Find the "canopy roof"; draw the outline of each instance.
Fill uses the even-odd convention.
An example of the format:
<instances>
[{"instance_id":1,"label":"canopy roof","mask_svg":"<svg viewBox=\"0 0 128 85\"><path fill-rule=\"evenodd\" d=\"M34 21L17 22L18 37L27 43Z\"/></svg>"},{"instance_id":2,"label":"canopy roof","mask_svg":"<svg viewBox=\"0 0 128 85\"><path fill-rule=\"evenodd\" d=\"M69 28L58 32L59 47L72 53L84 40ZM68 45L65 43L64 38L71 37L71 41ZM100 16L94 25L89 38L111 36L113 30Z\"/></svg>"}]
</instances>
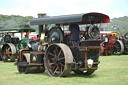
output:
<instances>
[{"instance_id":1,"label":"canopy roof","mask_svg":"<svg viewBox=\"0 0 128 85\"><path fill-rule=\"evenodd\" d=\"M26 25L22 26L22 27L18 29L18 32L35 32L35 29L33 29L29 26L31 25Z\"/></svg>"},{"instance_id":2,"label":"canopy roof","mask_svg":"<svg viewBox=\"0 0 128 85\"><path fill-rule=\"evenodd\" d=\"M98 23L102 23L100 22L105 23L109 23L110 19L109 20L109 16L106 15L101 13L91 12L92 13L80 14L76 14L68 15L54 16L50 17L36 18L31 20L30 23L32 25L37 25L52 24L66 24L64 25L71 23L85 24Z\"/></svg>"},{"instance_id":3,"label":"canopy roof","mask_svg":"<svg viewBox=\"0 0 128 85\"><path fill-rule=\"evenodd\" d=\"M7 31L20 32L35 32L35 29L33 29L29 27L24 27L20 28L4 28L0 29L0 31Z\"/></svg>"},{"instance_id":4,"label":"canopy roof","mask_svg":"<svg viewBox=\"0 0 128 85\"><path fill-rule=\"evenodd\" d=\"M20 28L4 28L0 29L0 31L15 31L19 29Z\"/></svg>"},{"instance_id":5,"label":"canopy roof","mask_svg":"<svg viewBox=\"0 0 128 85\"><path fill-rule=\"evenodd\" d=\"M17 31L20 32L35 32L35 30L31 28L21 28Z\"/></svg>"}]
</instances>

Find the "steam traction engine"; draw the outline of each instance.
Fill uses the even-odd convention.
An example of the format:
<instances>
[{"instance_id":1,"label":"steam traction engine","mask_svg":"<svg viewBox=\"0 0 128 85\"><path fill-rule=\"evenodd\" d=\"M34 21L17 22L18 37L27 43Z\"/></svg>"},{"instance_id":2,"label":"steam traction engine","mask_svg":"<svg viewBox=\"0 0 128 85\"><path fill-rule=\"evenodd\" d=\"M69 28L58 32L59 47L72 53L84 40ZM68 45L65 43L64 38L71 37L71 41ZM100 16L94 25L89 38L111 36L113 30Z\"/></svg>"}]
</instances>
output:
<instances>
[{"instance_id":1,"label":"steam traction engine","mask_svg":"<svg viewBox=\"0 0 128 85\"><path fill-rule=\"evenodd\" d=\"M21 73L40 72L44 72L46 68L46 70L49 75L55 77L62 77L66 76L72 71L73 71L77 74L88 75L92 74L94 71L98 69L99 59L100 40L99 39L99 27L101 24L102 23L107 23L109 22L109 18L107 15L99 13L89 13L85 14L77 14L71 15L57 16L51 17L43 16L45 17L39 15L40 17L41 18L32 19L30 22L31 25L39 25L40 39L41 42L35 43L37 42L31 41L28 43L29 49L25 50L21 50L19 56L15 65L17 65L18 71ZM70 43L71 41L69 40L70 36L67 31L67 27L72 23L74 23L79 25L79 27L84 27L84 29L86 29L86 25L88 25L87 27L88 29L86 30L87 32L88 39L86 40L80 40L80 42L78 46L74 46Z\"/></svg>"},{"instance_id":2,"label":"steam traction engine","mask_svg":"<svg viewBox=\"0 0 128 85\"><path fill-rule=\"evenodd\" d=\"M119 33L115 32L113 32L105 31L106 32L103 31L100 32L101 38L101 45L100 43L101 46L100 53L104 55L117 54L122 54L124 51L124 46L121 40L118 39Z\"/></svg>"},{"instance_id":3,"label":"steam traction engine","mask_svg":"<svg viewBox=\"0 0 128 85\"><path fill-rule=\"evenodd\" d=\"M17 60L17 55L19 50L22 49L27 49L27 42L29 39L29 33L31 32L35 32L35 30L30 28L29 26L28 28L26 24L26 27L22 28L18 28L8 29L0 29L1 33L2 37L1 35L0 46L0 56L2 60L2 61L7 62L14 62L15 60L16 58ZM28 39L24 39L23 37L23 33L26 32L28 36ZM21 33L21 39L20 41L19 37L15 37L14 35L16 34L20 35Z\"/></svg>"}]
</instances>

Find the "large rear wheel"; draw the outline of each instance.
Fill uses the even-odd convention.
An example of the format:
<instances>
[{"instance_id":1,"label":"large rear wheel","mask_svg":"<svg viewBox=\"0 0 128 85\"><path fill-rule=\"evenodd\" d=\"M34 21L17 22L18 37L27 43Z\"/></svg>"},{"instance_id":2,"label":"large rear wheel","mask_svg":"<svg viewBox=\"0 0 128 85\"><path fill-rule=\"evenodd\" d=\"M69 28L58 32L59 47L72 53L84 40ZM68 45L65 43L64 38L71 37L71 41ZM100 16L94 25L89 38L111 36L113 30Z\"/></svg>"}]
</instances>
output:
<instances>
[{"instance_id":1,"label":"large rear wheel","mask_svg":"<svg viewBox=\"0 0 128 85\"><path fill-rule=\"evenodd\" d=\"M14 48L13 48L12 44L10 45L6 44L3 48L1 53L1 57L4 62L11 62L15 61L16 57L16 54L12 54L14 53L12 51L16 49ZM12 49L11 47L12 45Z\"/></svg>"},{"instance_id":2,"label":"large rear wheel","mask_svg":"<svg viewBox=\"0 0 128 85\"><path fill-rule=\"evenodd\" d=\"M67 76L70 72L72 68L73 58L71 51L67 45L63 44L53 44L51 45L50 45L46 51L46 54L44 59L45 67L46 69L48 74L53 77L62 77Z\"/></svg>"}]
</instances>

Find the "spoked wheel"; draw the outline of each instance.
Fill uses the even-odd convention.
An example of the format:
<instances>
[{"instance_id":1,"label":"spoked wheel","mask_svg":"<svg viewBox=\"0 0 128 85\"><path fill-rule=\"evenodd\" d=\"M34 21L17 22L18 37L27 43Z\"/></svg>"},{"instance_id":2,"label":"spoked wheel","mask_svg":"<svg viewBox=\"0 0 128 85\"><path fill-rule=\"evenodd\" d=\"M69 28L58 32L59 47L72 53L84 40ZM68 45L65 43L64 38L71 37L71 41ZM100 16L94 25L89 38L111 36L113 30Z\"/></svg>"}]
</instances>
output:
<instances>
[{"instance_id":1,"label":"spoked wheel","mask_svg":"<svg viewBox=\"0 0 128 85\"><path fill-rule=\"evenodd\" d=\"M2 59L4 62L12 62L15 61L16 55L15 54L12 54L12 51L13 49L11 49L11 47L9 45L6 45L2 50L2 53L1 54ZM15 49L15 48L14 48Z\"/></svg>"},{"instance_id":2,"label":"spoked wheel","mask_svg":"<svg viewBox=\"0 0 128 85\"><path fill-rule=\"evenodd\" d=\"M123 41L117 40L114 47L115 47L114 52L114 54L122 54L124 51L124 46L122 42Z\"/></svg>"},{"instance_id":3,"label":"spoked wheel","mask_svg":"<svg viewBox=\"0 0 128 85\"><path fill-rule=\"evenodd\" d=\"M57 77L62 77L67 76L70 72L72 68L73 58L71 51L67 45L63 44L54 44L50 45L46 51L46 53L44 59L45 69L46 67L47 72L50 76Z\"/></svg>"},{"instance_id":4,"label":"spoked wheel","mask_svg":"<svg viewBox=\"0 0 128 85\"><path fill-rule=\"evenodd\" d=\"M86 71L74 70L74 73L82 75L92 75L90 74L94 73L95 70L93 69L89 69Z\"/></svg>"}]
</instances>

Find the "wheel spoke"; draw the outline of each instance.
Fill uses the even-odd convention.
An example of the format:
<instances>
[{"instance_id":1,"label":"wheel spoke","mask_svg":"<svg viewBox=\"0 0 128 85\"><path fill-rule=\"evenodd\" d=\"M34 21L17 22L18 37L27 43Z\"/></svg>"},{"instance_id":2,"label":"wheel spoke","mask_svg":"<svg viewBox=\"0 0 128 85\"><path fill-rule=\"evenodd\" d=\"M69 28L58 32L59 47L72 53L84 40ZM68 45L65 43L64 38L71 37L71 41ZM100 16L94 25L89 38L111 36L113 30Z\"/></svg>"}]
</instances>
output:
<instances>
[{"instance_id":1,"label":"wheel spoke","mask_svg":"<svg viewBox=\"0 0 128 85\"><path fill-rule=\"evenodd\" d=\"M58 68L57 66L56 69L55 68L54 72L55 74Z\"/></svg>"},{"instance_id":2,"label":"wheel spoke","mask_svg":"<svg viewBox=\"0 0 128 85\"><path fill-rule=\"evenodd\" d=\"M55 63L49 63L50 67L52 65L55 65Z\"/></svg>"},{"instance_id":3,"label":"wheel spoke","mask_svg":"<svg viewBox=\"0 0 128 85\"><path fill-rule=\"evenodd\" d=\"M59 64L63 67L65 66L61 63Z\"/></svg>"},{"instance_id":4,"label":"wheel spoke","mask_svg":"<svg viewBox=\"0 0 128 85\"><path fill-rule=\"evenodd\" d=\"M53 69L54 70L56 66L55 67L55 63L52 67Z\"/></svg>"},{"instance_id":5,"label":"wheel spoke","mask_svg":"<svg viewBox=\"0 0 128 85\"><path fill-rule=\"evenodd\" d=\"M51 53L48 53L52 56L55 57L55 55Z\"/></svg>"},{"instance_id":6,"label":"wheel spoke","mask_svg":"<svg viewBox=\"0 0 128 85\"><path fill-rule=\"evenodd\" d=\"M58 69L61 74L61 72L59 66L58 65Z\"/></svg>"},{"instance_id":7,"label":"wheel spoke","mask_svg":"<svg viewBox=\"0 0 128 85\"><path fill-rule=\"evenodd\" d=\"M60 60L64 60L66 58L63 57L61 58L60 59Z\"/></svg>"},{"instance_id":8,"label":"wheel spoke","mask_svg":"<svg viewBox=\"0 0 128 85\"><path fill-rule=\"evenodd\" d=\"M9 56L8 54L8 58L11 58L10 54Z\"/></svg>"},{"instance_id":9,"label":"wheel spoke","mask_svg":"<svg viewBox=\"0 0 128 85\"><path fill-rule=\"evenodd\" d=\"M12 49L10 48L9 46L8 51Z\"/></svg>"},{"instance_id":10,"label":"wheel spoke","mask_svg":"<svg viewBox=\"0 0 128 85\"><path fill-rule=\"evenodd\" d=\"M55 58L57 54L56 51L56 50L54 50L55 54Z\"/></svg>"},{"instance_id":11,"label":"wheel spoke","mask_svg":"<svg viewBox=\"0 0 128 85\"><path fill-rule=\"evenodd\" d=\"M57 48L54 49L58 52L57 53L59 52Z\"/></svg>"},{"instance_id":12,"label":"wheel spoke","mask_svg":"<svg viewBox=\"0 0 128 85\"><path fill-rule=\"evenodd\" d=\"M9 52L9 54L12 54L12 52Z\"/></svg>"},{"instance_id":13,"label":"wheel spoke","mask_svg":"<svg viewBox=\"0 0 128 85\"><path fill-rule=\"evenodd\" d=\"M62 72L62 66L61 68L61 74Z\"/></svg>"},{"instance_id":14,"label":"wheel spoke","mask_svg":"<svg viewBox=\"0 0 128 85\"><path fill-rule=\"evenodd\" d=\"M59 57L62 50L61 49L58 55L58 57Z\"/></svg>"}]
</instances>

